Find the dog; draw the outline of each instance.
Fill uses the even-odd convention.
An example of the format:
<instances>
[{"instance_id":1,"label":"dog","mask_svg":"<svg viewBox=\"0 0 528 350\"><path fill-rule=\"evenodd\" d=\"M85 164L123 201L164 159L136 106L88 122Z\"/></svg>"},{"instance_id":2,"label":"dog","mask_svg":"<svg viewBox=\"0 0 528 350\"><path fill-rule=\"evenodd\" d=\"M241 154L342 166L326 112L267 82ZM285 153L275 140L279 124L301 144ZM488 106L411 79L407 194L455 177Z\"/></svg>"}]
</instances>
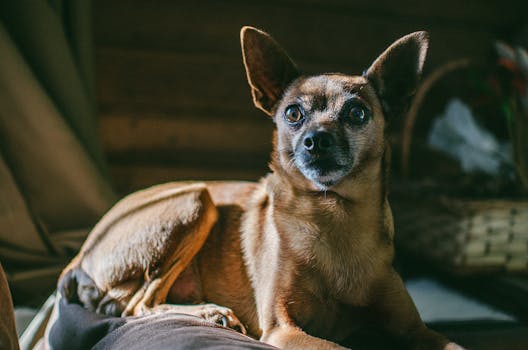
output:
<instances>
[{"instance_id":1,"label":"dog","mask_svg":"<svg viewBox=\"0 0 528 350\"><path fill-rule=\"evenodd\" d=\"M61 274L58 288L60 296L101 314L126 316L168 312L191 314L222 324L283 349L344 349L339 343L360 326L376 327L411 349L463 349L424 325L398 274L393 268L393 219L388 199L389 145L386 134L389 121L403 113L419 81L428 48L428 33L416 32L402 37L385 50L360 77L334 73L304 76L285 52L270 35L253 27L242 27L241 34L243 61L255 106L271 117L276 126L270 173L259 182L176 182L155 186L129 195L116 204L93 229L79 253Z\"/></svg>"}]
</instances>

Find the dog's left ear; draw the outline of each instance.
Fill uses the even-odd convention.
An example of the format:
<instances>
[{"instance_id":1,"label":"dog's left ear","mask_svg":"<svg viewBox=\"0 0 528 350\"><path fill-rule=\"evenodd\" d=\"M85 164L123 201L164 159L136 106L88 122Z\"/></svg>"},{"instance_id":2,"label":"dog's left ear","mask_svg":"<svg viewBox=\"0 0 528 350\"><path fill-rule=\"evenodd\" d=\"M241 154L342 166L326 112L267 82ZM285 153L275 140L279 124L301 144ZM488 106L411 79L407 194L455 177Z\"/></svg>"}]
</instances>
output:
<instances>
[{"instance_id":1,"label":"dog's left ear","mask_svg":"<svg viewBox=\"0 0 528 350\"><path fill-rule=\"evenodd\" d=\"M404 112L414 93L420 78L427 52L429 41L428 33L424 31L420 31L406 35L395 42L379 56L364 74L374 87L378 94L381 100L385 114L392 116L397 116Z\"/></svg>"},{"instance_id":2,"label":"dog's left ear","mask_svg":"<svg viewBox=\"0 0 528 350\"><path fill-rule=\"evenodd\" d=\"M241 30L241 44L244 64L254 103L256 107L262 110L268 115L273 116L278 102L279 102L285 90L292 81L300 75L296 66L286 53L270 35L262 31L252 27L245 26Z\"/></svg>"}]
</instances>

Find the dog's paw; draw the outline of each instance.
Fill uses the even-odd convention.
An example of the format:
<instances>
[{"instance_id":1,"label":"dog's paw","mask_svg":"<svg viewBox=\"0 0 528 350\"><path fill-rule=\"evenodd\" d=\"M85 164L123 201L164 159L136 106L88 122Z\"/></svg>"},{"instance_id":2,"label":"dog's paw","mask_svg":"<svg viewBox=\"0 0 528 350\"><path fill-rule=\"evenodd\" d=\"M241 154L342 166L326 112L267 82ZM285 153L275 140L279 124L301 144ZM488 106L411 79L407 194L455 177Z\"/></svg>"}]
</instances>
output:
<instances>
[{"instance_id":1,"label":"dog's paw","mask_svg":"<svg viewBox=\"0 0 528 350\"><path fill-rule=\"evenodd\" d=\"M60 278L58 285L58 291L68 302L80 304L87 309L91 311L95 311L99 302L103 296L103 294L97 287L93 279L81 268L77 267L71 269Z\"/></svg>"},{"instance_id":2,"label":"dog's paw","mask_svg":"<svg viewBox=\"0 0 528 350\"><path fill-rule=\"evenodd\" d=\"M96 313L108 316L120 316L123 312L126 306L122 301L113 298L107 295L105 295L99 303L96 310Z\"/></svg>"},{"instance_id":3,"label":"dog's paw","mask_svg":"<svg viewBox=\"0 0 528 350\"><path fill-rule=\"evenodd\" d=\"M465 348L464 348L459 345L455 343L451 342L452 343L448 343L443 349L444 350L465 350Z\"/></svg>"},{"instance_id":4,"label":"dog's paw","mask_svg":"<svg viewBox=\"0 0 528 350\"><path fill-rule=\"evenodd\" d=\"M235 315L231 309L224 307L219 306L215 304L204 304L200 306L197 317L198 316L207 320L226 327L230 328L243 334L246 334L247 332L244 326Z\"/></svg>"}]
</instances>

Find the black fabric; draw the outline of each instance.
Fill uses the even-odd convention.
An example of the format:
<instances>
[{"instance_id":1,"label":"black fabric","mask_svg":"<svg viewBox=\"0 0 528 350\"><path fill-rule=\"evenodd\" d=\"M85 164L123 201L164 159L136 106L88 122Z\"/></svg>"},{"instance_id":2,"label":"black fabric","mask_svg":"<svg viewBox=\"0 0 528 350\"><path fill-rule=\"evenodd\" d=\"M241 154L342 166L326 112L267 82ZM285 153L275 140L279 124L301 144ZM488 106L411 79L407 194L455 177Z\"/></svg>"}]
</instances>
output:
<instances>
[{"instance_id":1,"label":"black fabric","mask_svg":"<svg viewBox=\"0 0 528 350\"><path fill-rule=\"evenodd\" d=\"M59 305L59 317L50 330L49 341L52 349L57 350L67 349L126 350L138 350L151 349L155 350L196 349L277 349L254 339L194 316L172 313L127 318L109 317L94 314L76 304L69 304L62 299Z\"/></svg>"},{"instance_id":2,"label":"black fabric","mask_svg":"<svg viewBox=\"0 0 528 350\"><path fill-rule=\"evenodd\" d=\"M95 314L85 309L80 305L67 303L63 297L59 304L59 317L50 330L49 337L49 342L52 349L76 349L81 350L86 349L90 349L109 333L118 328L126 323L126 319L115 317L107 317Z\"/></svg>"}]
</instances>

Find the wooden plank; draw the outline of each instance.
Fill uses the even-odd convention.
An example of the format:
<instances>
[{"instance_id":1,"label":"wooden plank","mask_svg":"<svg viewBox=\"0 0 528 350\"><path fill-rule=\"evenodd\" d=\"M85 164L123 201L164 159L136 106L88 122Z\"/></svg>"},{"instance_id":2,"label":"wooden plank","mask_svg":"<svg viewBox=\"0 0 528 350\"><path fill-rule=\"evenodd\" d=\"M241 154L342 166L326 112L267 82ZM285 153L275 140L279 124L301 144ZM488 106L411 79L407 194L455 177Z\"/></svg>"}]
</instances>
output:
<instances>
[{"instance_id":1,"label":"wooden plank","mask_svg":"<svg viewBox=\"0 0 528 350\"><path fill-rule=\"evenodd\" d=\"M100 133L104 148L111 157L127 154L132 157L144 155L171 159L171 153L197 153L217 154L221 153L229 155L266 157L271 152L273 123L266 116L262 115L255 119L250 118L231 121L225 118L199 115L183 116L156 114L145 115L125 114L114 114L102 115L99 120Z\"/></svg>"},{"instance_id":2,"label":"wooden plank","mask_svg":"<svg viewBox=\"0 0 528 350\"><path fill-rule=\"evenodd\" d=\"M251 113L255 115L244 71L238 50L231 56L219 54L194 54L166 51L150 51L109 48L99 48L97 52L97 61L98 99L103 108L132 108L136 106L147 106L154 110L167 111L195 110L206 111L219 111L241 114ZM492 39L487 32L471 36L464 34L451 38L452 33L444 32L438 34L436 44L432 45L426 67L432 67L450 59L466 56L482 61L485 57ZM298 62L308 73L315 72L339 71L351 74L360 74L387 44L376 45L376 51L372 54L350 48L345 51L339 51L343 55L337 55L331 50L325 53L325 47L320 48L321 52L313 57L308 54L297 56L305 59ZM338 56L350 56L346 62L342 62ZM297 49L302 47L297 43ZM236 41L236 35L232 39Z\"/></svg>"},{"instance_id":3,"label":"wooden plank","mask_svg":"<svg viewBox=\"0 0 528 350\"><path fill-rule=\"evenodd\" d=\"M396 2L392 0L360 1L338 0L272 0L265 2L271 6L275 6L286 3L290 6L297 6L301 5L308 6L315 11L325 10L336 12L350 11L368 17L383 17L400 18L404 20L415 18L426 18L429 22L464 25L474 27L491 27L512 25L514 21L524 21L522 11L525 7L525 0L508 0L504 1L490 0L473 0L459 1L455 0L433 1L423 1L405 0ZM501 12L501 16L496 15Z\"/></svg>"},{"instance_id":4,"label":"wooden plank","mask_svg":"<svg viewBox=\"0 0 528 350\"><path fill-rule=\"evenodd\" d=\"M249 24L270 30L283 43L288 46L298 43L305 47L301 54L309 50L330 46L331 50L323 53L334 52L341 56L344 48L350 50L355 38L361 42L363 50L371 41L374 47L388 43L398 35L419 29L457 29L461 32L487 31L496 33L514 28L523 21L522 12L522 1L518 0L501 2L472 0L468 1L420 2L411 1L397 2L386 0L371 2L350 2L339 0L327 2L320 0L305 1L293 0L289 1L218 2L208 1L185 3L170 1L157 2L135 1L100 1L96 3L95 26L97 43L104 46L156 48L198 52L233 52L238 49L237 35L241 26ZM310 38L308 46L305 38Z\"/></svg>"},{"instance_id":5,"label":"wooden plank","mask_svg":"<svg viewBox=\"0 0 528 350\"><path fill-rule=\"evenodd\" d=\"M249 90L241 61L201 55L182 55L175 53L161 53L142 51L111 49L100 49L97 53L97 91L98 99L103 108L112 108L116 104L133 111L135 105L160 106L159 110L170 110L177 113L182 110L198 110L203 112L223 110L243 112L254 111Z\"/></svg>"},{"instance_id":6,"label":"wooden plank","mask_svg":"<svg viewBox=\"0 0 528 350\"><path fill-rule=\"evenodd\" d=\"M241 25L251 23L269 29L308 73L330 71L339 71L351 74L360 74L383 49L399 36L418 29L430 29L432 42L426 69L451 59L467 56L480 60L485 58L494 35L490 29L449 23L430 23L426 15L409 21L397 16L370 16L360 11L327 11L319 1L312 1L306 6L297 6L295 1L291 0L282 5L261 3L251 5L235 6L214 2L208 3L207 11L203 11L203 4L176 4L172 2L110 2L100 3L96 9L97 52L98 96L103 108L122 108L126 106L175 111L198 109L206 111L219 109L241 114L253 112L241 60L238 33ZM337 0L328 6L347 6ZM379 5L368 8L366 12L384 8ZM483 8L494 7L485 2Z\"/></svg>"},{"instance_id":7,"label":"wooden plank","mask_svg":"<svg viewBox=\"0 0 528 350\"><path fill-rule=\"evenodd\" d=\"M181 165L170 165L136 164L115 164L111 166L111 174L117 189L120 193L124 194L153 185L171 181L190 180L233 180L256 181L268 172L267 166L263 164L261 167L248 169L235 167L213 168L205 166L201 167L196 166L192 167Z\"/></svg>"},{"instance_id":8,"label":"wooden plank","mask_svg":"<svg viewBox=\"0 0 528 350\"><path fill-rule=\"evenodd\" d=\"M250 24L269 31L287 50L296 61L330 62L347 66L352 70L363 70L383 49L400 36L418 30L429 30L433 42L443 46L447 44L454 51L440 52L444 57L472 54L478 57L476 50L484 41L482 37L488 40L494 38L496 34L491 29L482 30L454 25L433 25L425 19L406 21L399 18L383 18L359 17L353 13L299 13L291 15L284 11L278 11L271 16L263 16L261 10L250 8L247 12L227 11L219 13L211 11L203 12L192 10L188 12L170 12L158 13L157 9L153 9L150 20L147 11L138 13L138 18L127 18L136 11L132 8L128 13L108 24L97 26L101 32L97 36L97 47L128 48L150 50L172 51L182 53L225 55L232 58L240 58L239 31L242 25ZM148 17L139 26L135 24L144 16ZM194 23L201 23L198 28Z\"/></svg>"},{"instance_id":9,"label":"wooden plank","mask_svg":"<svg viewBox=\"0 0 528 350\"><path fill-rule=\"evenodd\" d=\"M171 1L106 1L96 0L94 24L97 47L98 98L101 108L101 133L119 189L126 191L165 181L184 179L256 179L266 171L272 125L263 114L253 107L241 61L238 33L242 25L249 24L269 30L307 72L339 71L355 74L360 73L392 41L402 35L418 29L430 30L432 42L426 70L450 59L466 56L484 60L490 44L497 34L507 33L522 20L521 1L470 0L466 1L423 2L379 0L375 2L351 2L343 0L278 0L250 2L235 1L229 3L209 1L182 3Z\"/></svg>"}]
</instances>

